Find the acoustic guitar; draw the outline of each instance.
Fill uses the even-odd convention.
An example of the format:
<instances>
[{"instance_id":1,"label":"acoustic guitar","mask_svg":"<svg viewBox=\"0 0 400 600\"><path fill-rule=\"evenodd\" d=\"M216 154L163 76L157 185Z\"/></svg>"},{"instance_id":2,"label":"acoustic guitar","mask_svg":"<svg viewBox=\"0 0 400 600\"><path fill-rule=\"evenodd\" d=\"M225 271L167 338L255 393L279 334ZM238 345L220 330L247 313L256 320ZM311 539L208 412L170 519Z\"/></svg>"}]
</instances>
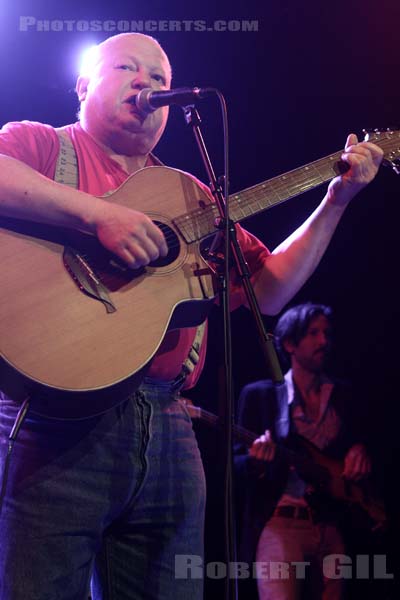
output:
<instances>
[{"instance_id":1,"label":"acoustic guitar","mask_svg":"<svg viewBox=\"0 0 400 600\"><path fill-rule=\"evenodd\" d=\"M197 325L206 318L215 297L213 272L201 255L200 242L215 233L216 208L204 190L188 174L172 168L154 166L143 169L130 177L108 197L108 201L134 208L147 214L162 230L168 243L168 255L138 270L132 270L103 248L94 236L46 225L0 216L0 262L2 272L0 302L0 379L2 388L24 397L26 387L33 383L48 391L59 390L65 392L97 392L84 397L99 399L99 391L132 380L140 380L168 330ZM341 151L230 196L231 219L238 222L316 187L331 179L341 170ZM396 166L400 151L400 134L397 130L368 134L367 138L383 148L386 163ZM20 392L16 380L25 382ZM75 405L79 408L81 401L76 399Z\"/></svg>"}]
</instances>

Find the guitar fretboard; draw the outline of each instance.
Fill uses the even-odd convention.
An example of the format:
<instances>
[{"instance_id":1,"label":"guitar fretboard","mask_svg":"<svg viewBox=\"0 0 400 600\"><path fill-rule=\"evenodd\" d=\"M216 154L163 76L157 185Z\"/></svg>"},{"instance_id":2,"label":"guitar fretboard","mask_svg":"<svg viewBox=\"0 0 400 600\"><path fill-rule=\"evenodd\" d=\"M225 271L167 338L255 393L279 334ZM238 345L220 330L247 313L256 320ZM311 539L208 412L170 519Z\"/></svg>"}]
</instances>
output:
<instances>
[{"instance_id":1,"label":"guitar fretboard","mask_svg":"<svg viewBox=\"0 0 400 600\"><path fill-rule=\"evenodd\" d=\"M319 186L328 181L337 174L336 166L340 158L341 152L339 152L318 160L274 178L246 189L229 197L230 205L230 217L235 223L287 200ZM202 239L215 232L215 220L219 216L217 207L211 204L176 218L174 222L188 244Z\"/></svg>"},{"instance_id":2,"label":"guitar fretboard","mask_svg":"<svg viewBox=\"0 0 400 600\"><path fill-rule=\"evenodd\" d=\"M341 172L344 165L340 161L343 150L330 155L246 189L229 197L230 207L230 217L235 223L244 219L317 187L325 183ZM173 220L187 244L195 242L215 233L215 221L219 216L217 208L214 204L208 204ZM397 170L396 164L399 160L400 152L400 134L397 130L368 134L365 139L381 147L384 152L385 161Z\"/></svg>"},{"instance_id":3,"label":"guitar fretboard","mask_svg":"<svg viewBox=\"0 0 400 600\"><path fill-rule=\"evenodd\" d=\"M214 414L204 410L199 407L188 405L188 409L191 416L200 420L214 427L222 424L218 416ZM233 424L233 431L235 438L246 443L249 447L258 436L254 433L240 426L241 425Z\"/></svg>"}]
</instances>

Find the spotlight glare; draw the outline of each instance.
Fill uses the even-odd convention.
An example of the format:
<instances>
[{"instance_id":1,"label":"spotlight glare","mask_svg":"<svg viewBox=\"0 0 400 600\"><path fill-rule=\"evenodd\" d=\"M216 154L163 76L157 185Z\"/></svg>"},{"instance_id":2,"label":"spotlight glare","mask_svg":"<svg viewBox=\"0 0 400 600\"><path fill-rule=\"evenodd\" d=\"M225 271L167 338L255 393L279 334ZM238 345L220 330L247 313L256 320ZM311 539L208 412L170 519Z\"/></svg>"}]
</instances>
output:
<instances>
[{"instance_id":1,"label":"spotlight glare","mask_svg":"<svg viewBox=\"0 0 400 600\"><path fill-rule=\"evenodd\" d=\"M79 64L79 74L82 76L88 75L93 69L97 56L97 51L98 45L92 45L84 50L81 54Z\"/></svg>"}]
</instances>

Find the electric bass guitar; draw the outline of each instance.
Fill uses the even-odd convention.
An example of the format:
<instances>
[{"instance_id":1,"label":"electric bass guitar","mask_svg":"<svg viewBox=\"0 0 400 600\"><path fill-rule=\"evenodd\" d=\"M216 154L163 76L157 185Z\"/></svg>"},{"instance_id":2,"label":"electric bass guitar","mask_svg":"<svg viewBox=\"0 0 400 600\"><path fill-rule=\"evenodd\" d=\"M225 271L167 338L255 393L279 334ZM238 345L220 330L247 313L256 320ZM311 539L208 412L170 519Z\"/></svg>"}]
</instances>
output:
<instances>
[{"instance_id":1,"label":"electric bass guitar","mask_svg":"<svg viewBox=\"0 0 400 600\"><path fill-rule=\"evenodd\" d=\"M314 502L319 503L321 498L327 498L339 501L338 507L345 505L350 506L354 505L362 509L370 517L372 530L385 530L387 523L387 517L383 503L377 496L368 480L358 483L345 479L342 475L344 466L343 461L326 456L321 450L303 436L296 434L295 436L297 445L304 450L304 454L287 446L282 443L278 443L279 450L289 465L295 467L302 478L315 490L310 494L311 502L314 495ZM190 400L181 398L191 418L205 423L213 427L221 426L221 422L218 416L192 404ZM242 442L249 448L260 435L238 425L233 425L233 435L236 440Z\"/></svg>"}]
</instances>

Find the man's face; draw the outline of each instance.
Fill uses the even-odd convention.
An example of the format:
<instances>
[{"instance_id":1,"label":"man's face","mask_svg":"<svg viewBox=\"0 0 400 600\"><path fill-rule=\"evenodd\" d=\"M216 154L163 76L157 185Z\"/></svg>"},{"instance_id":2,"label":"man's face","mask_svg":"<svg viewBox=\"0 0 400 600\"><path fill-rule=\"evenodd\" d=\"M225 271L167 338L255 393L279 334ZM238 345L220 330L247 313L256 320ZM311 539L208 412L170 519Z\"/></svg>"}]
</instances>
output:
<instances>
[{"instance_id":1,"label":"man's face","mask_svg":"<svg viewBox=\"0 0 400 600\"><path fill-rule=\"evenodd\" d=\"M328 319L323 315L318 315L312 319L304 337L300 341L297 345L290 342L285 342L285 348L291 354L292 367L296 364L308 371L314 373L318 373L322 371L331 346L331 325Z\"/></svg>"},{"instance_id":2,"label":"man's face","mask_svg":"<svg viewBox=\"0 0 400 600\"><path fill-rule=\"evenodd\" d=\"M165 90L170 88L171 80L171 69L166 55L154 41L144 36L126 35L109 39L100 46L100 56L95 67L88 77L79 78L77 89L82 102L82 122L85 129L99 141L118 151L127 146L135 153L145 154L151 150L160 138L165 127L168 115L168 108L161 108L146 116L140 113L130 101L141 89L150 88L157 90Z\"/></svg>"}]
</instances>

